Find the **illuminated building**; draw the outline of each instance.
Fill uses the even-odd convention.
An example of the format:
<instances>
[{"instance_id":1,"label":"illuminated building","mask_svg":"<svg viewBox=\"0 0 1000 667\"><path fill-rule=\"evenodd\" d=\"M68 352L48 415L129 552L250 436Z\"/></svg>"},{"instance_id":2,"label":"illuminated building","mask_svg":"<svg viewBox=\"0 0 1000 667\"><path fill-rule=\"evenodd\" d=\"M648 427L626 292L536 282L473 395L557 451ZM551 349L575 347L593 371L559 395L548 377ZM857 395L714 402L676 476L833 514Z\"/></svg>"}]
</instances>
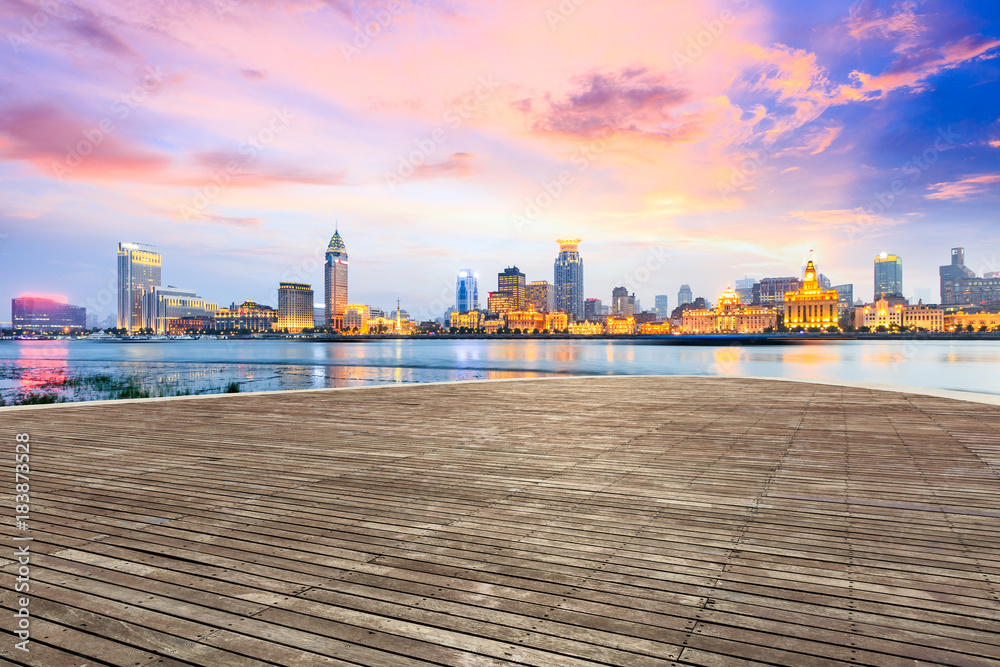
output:
<instances>
[{"instance_id":1,"label":"illuminated building","mask_svg":"<svg viewBox=\"0 0 1000 667\"><path fill-rule=\"evenodd\" d=\"M348 304L345 308L343 319L343 329L346 331L355 332L361 334L367 334L369 331L370 311L368 305L358 304Z\"/></svg>"},{"instance_id":2,"label":"illuminated building","mask_svg":"<svg viewBox=\"0 0 1000 667\"><path fill-rule=\"evenodd\" d=\"M939 268L940 275L941 305L958 305L993 306L1000 305L1000 277L996 277L992 274L987 274L981 279L970 269L964 265L964 248L953 248L951 256L953 263Z\"/></svg>"},{"instance_id":3,"label":"illuminated building","mask_svg":"<svg viewBox=\"0 0 1000 667\"><path fill-rule=\"evenodd\" d=\"M505 314L516 309L512 297L506 292L490 292L488 296L487 308L490 313Z\"/></svg>"},{"instance_id":4,"label":"illuminated building","mask_svg":"<svg viewBox=\"0 0 1000 667\"><path fill-rule=\"evenodd\" d=\"M309 284L289 282L280 282L278 293L278 329L288 329L290 333L299 333L305 328L312 328L314 324L314 292Z\"/></svg>"},{"instance_id":5,"label":"illuminated building","mask_svg":"<svg viewBox=\"0 0 1000 667\"><path fill-rule=\"evenodd\" d=\"M743 279L735 280L735 291L740 297L740 302L744 304L749 304L753 302L753 287L758 282L754 279L747 278Z\"/></svg>"},{"instance_id":6,"label":"illuminated building","mask_svg":"<svg viewBox=\"0 0 1000 667\"><path fill-rule=\"evenodd\" d=\"M599 335L604 333L604 325L599 322L590 322L585 321L581 322L571 323L568 326L569 333L575 335Z\"/></svg>"},{"instance_id":7,"label":"illuminated building","mask_svg":"<svg viewBox=\"0 0 1000 667\"><path fill-rule=\"evenodd\" d=\"M569 325L569 316L565 313L561 311L558 311L545 314L544 328L550 332L561 332L566 330Z\"/></svg>"},{"instance_id":8,"label":"illuminated building","mask_svg":"<svg viewBox=\"0 0 1000 667\"><path fill-rule=\"evenodd\" d=\"M453 312L450 317L450 326L456 328L466 328L476 332L480 328L483 320L483 314L475 310L463 313Z\"/></svg>"},{"instance_id":9,"label":"illuminated building","mask_svg":"<svg viewBox=\"0 0 1000 667\"><path fill-rule=\"evenodd\" d=\"M469 269L464 269L458 272L456 283L456 311L460 313L465 313L471 311L479 310L478 294L478 275Z\"/></svg>"},{"instance_id":10,"label":"illuminated building","mask_svg":"<svg viewBox=\"0 0 1000 667\"><path fill-rule=\"evenodd\" d=\"M681 312L681 329L682 333L701 334L724 333L760 333L777 326L777 313L775 309L766 306L742 304L739 294L729 286L720 296L716 308L692 308Z\"/></svg>"},{"instance_id":11,"label":"illuminated building","mask_svg":"<svg viewBox=\"0 0 1000 667\"><path fill-rule=\"evenodd\" d=\"M184 319L191 320L211 318L214 312L219 308L217 304L208 302L193 291L169 287L156 286L145 296L146 304L144 311L149 318L142 326L152 329L155 333L163 334L178 330L178 326L171 325L172 321Z\"/></svg>"},{"instance_id":12,"label":"illuminated building","mask_svg":"<svg viewBox=\"0 0 1000 667\"><path fill-rule=\"evenodd\" d=\"M979 331L983 326L989 331L1000 330L1000 312L973 312L967 313L963 311L957 312L944 316L944 329L948 331L965 330L971 325L974 331Z\"/></svg>"},{"instance_id":13,"label":"illuminated building","mask_svg":"<svg viewBox=\"0 0 1000 667\"><path fill-rule=\"evenodd\" d=\"M929 331L945 331L945 317L943 309L920 305L912 306L885 298L880 298L875 303L855 308L854 315L854 327L867 327L873 330L883 327L889 329L905 327L911 329L923 329Z\"/></svg>"},{"instance_id":14,"label":"illuminated building","mask_svg":"<svg viewBox=\"0 0 1000 667\"><path fill-rule=\"evenodd\" d=\"M689 284L682 284L678 293L678 307L692 303L693 299L693 294Z\"/></svg>"},{"instance_id":15,"label":"illuminated building","mask_svg":"<svg viewBox=\"0 0 1000 667\"><path fill-rule=\"evenodd\" d=\"M612 294L612 315L616 317L629 317L635 315L635 294L629 295L626 287L614 287Z\"/></svg>"},{"instance_id":16,"label":"illuminated building","mask_svg":"<svg viewBox=\"0 0 1000 667\"><path fill-rule=\"evenodd\" d=\"M86 327L86 308L70 305L64 297L25 295L12 300L12 328L18 331L55 332L83 331Z\"/></svg>"},{"instance_id":17,"label":"illuminated building","mask_svg":"<svg viewBox=\"0 0 1000 667\"><path fill-rule=\"evenodd\" d=\"M161 283L161 255L153 250L153 246L142 244L121 242L118 246L117 274L118 290L117 308L118 306L117 327L130 332L151 326L151 315L148 311L148 303L146 296Z\"/></svg>"},{"instance_id":18,"label":"illuminated building","mask_svg":"<svg viewBox=\"0 0 1000 667\"><path fill-rule=\"evenodd\" d=\"M335 230L325 254L325 325L340 330L343 326L343 318L348 302L348 256L345 243L339 234L339 230Z\"/></svg>"},{"instance_id":19,"label":"illuminated building","mask_svg":"<svg viewBox=\"0 0 1000 667\"><path fill-rule=\"evenodd\" d=\"M789 292L785 294L784 303L784 325L790 329L817 327L823 329L838 325L838 310L839 296L836 290L820 290L815 267L813 261L809 259L801 288L796 292Z\"/></svg>"},{"instance_id":20,"label":"illuminated building","mask_svg":"<svg viewBox=\"0 0 1000 667\"><path fill-rule=\"evenodd\" d=\"M780 277L776 278L763 278L752 286L752 304L759 305L781 307L784 302L785 293L798 291L801 287L801 281L794 277Z\"/></svg>"},{"instance_id":21,"label":"illuminated building","mask_svg":"<svg viewBox=\"0 0 1000 667\"><path fill-rule=\"evenodd\" d=\"M636 329L634 316L619 317L611 316L606 320L606 329L608 334L615 335L630 335L635 333Z\"/></svg>"},{"instance_id":22,"label":"illuminated building","mask_svg":"<svg viewBox=\"0 0 1000 667\"><path fill-rule=\"evenodd\" d=\"M578 247L582 239L576 238L557 240L560 248L554 267L555 304L554 309L560 310L568 314L575 322L584 318L584 265Z\"/></svg>"},{"instance_id":23,"label":"illuminated building","mask_svg":"<svg viewBox=\"0 0 1000 667\"><path fill-rule=\"evenodd\" d=\"M645 334L666 334L670 332L670 324L667 322L648 322L641 325L640 333Z\"/></svg>"},{"instance_id":24,"label":"illuminated building","mask_svg":"<svg viewBox=\"0 0 1000 667\"><path fill-rule=\"evenodd\" d=\"M901 297L903 293L902 262L900 257L883 252L874 259L874 299L878 299L884 296L894 296Z\"/></svg>"},{"instance_id":25,"label":"illuminated building","mask_svg":"<svg viewBox=\"0 0 1000 667\"><path fill-rule=\"evenodd\" d=\"M390 318L382 316L370 317L367 323L367 332L374 334L397 333L397 320L394 318Z\"/></svg>"},{"instance_id":26,"label":"illuminated building","mask_svg":"<svg viewBox=\"0 0 1000 667\"><path fill-rule=\"evenodd\" d=\"M546 281L533 281L528 283L525 290L526 300L526 305L533 308L537 311L544 313L552 312L556 310L555 305L555 293L554 286Z\"/></svg>"},{"instance_id":27,"label":"illuminated building","mask_svg":"<svg viewBox=\"0 0 1000 667\"><path fill-rule=\"evenodd\" d=\"M214 315L214 319L217 330L226 331L237 331L244 329L251 331L270 331L274 329L278 320L278 311L268 306L258 304L251 300L247 300L238 306L234 302L230 307L218 310Z\"/></svg>"},{"instance_id":28,"label":"illuminated building","mask_svg":"<svg viewBox=\"0 0 1000 667\"><path fill-rule=\"evenodd\" d=\"M525 274L519 271L517 266L507 268L502 272L498 274L498 290L494 294L507 296L509 300L510 310L523 310L525 306Z\"/></svg>"},{"instance_id":29,"label":"illuminated building","mask_svg":"<svg viewBox=\"0 0 1000 667\"><path fill-rule=\"evenodd\" d=\"M838 293L838 311L842 314L847 310L853 307L854 303L853 288L853 284L842 285L834 286L832 289Z\"/></svg>"},{"instance_id":30,"label":"illuminated building","mask_svg":"<svg viewBox=\"0 0 1000 667\"><path fill-rule=\"evenodd\" d=\"M183 318L171 319L167 321L167 328L165 333L169 335L181 335L190 331L197 332L205 330L212 330L216 329L214 318L212 316L199 318Z\"/></svg>"},{"instance_id":31,"label":"illuminated building","mask_svg":"<svg viewBox=\"0 0 1000 667\"><path fill-rule=\"evenodd\" d=\"M519 329L523 331L531 332L536 329L540 331L545 328L545 315L531 308L524 310L518 310L507 312L507 326L511 329Z\"/></svg>"},{"instance_id":32,"label":"illuminated building","mask_svg":"<svg viewBox=\"0 0 1000 667\"><path fill-rule=\"evenodd\" d=\"M506 325L503 319L484 319L481 324L482 327L487 334L495 334Z\"/></svg>"}]
</instances>

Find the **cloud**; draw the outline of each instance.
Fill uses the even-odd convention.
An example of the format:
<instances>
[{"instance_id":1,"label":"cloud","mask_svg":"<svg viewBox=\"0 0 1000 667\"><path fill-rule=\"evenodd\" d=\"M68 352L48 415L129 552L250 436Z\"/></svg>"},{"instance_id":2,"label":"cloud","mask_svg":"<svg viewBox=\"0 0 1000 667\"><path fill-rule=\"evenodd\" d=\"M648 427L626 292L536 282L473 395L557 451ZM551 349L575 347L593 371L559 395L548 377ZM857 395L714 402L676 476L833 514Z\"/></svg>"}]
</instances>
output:
<instances>
[{"instance_id":1,"label":"cloud","mask_svg":"<svg viewBox=\"0 0 1000 667\"><path fill-rule=\"evenodd\" d=\"M967 176L955 181L932 184L928 187L929 192L923 197L933 200L965 200L979 198L985 195L991 195L1000 193L1000 174L980 174Z\"/></svg>"},{"instance_id":2,"label":"cloud","mask_svg":"<svg viewBox=\"0 0 1000 667\"><path fill-rule=\"evenodd\" d=\"M106 180L111 179L139 180L160 175L172 162L170 158L145 148L116 131L115 123L108 118L91 122L65 111L55 104L39 103L0 108L0 134L4 140L0 148L0 158L26 161L47 174L61 178Z\"/></svg>"},{"instance_id":3,"label":"cloud","mask_svg":"<svg viewBox=\"0 0 1000 667\"><path fill-rule=\"evenodd\" d=\"M261 81L267 77L266 73L260 70L253 69L244 67L240 70L242 75L247 79L251 81Z\"/></svg>"},{"instance_id":4,"label":"cloud","mask_svg":"<svg viewBox=\"0 0 1000 667\"><path fill-rule=\"evenodd\" d=\"M428 163L417 166L410 178L425 179L444 177L465 177L477 172L477 156L463 152L453 154L443 161L436 163Z\"/></svg>"},{"instance_id":5,"label":"cloud","mask_svg":"<svg viewBox=\"0 0 1000 667\"><path fill-rule=\"evenodd\" d=\"M866 214L862 207L850 209L835 209L801 210L789 212L787 217L795 221L796 229L807 231L822 231L832 228L850 232L858 232L863 230L869 232L882 227L893 226L904 224L904 221L876 215Z\"/></svg>"},{"instance_id":6,"label":"cloud","mask_svg":"<svg viewBox=\"0 0 1000 667\"><path fill-rule=\"evenodd\" d=\"M210 214L206 214L199 219L208 223L234 227L260 229L264 218L254 217L233 217Z\"/></svg>"},{"instance_id":7,"label":"cloud","mask_svg":"<svg viewBox=\"0 0 1000 667\"><path fill-rule=\"evenodd\" d=\"M625 68L616 72L604 73L596 72L573 79L574 89L556 100L548 93L542 99L517 101L514 107L529 113L535 107L544 107L533 122L533 129L539 132L561 133L583 137L591 137L620 132L638 133L653 138L675 140L684 138L695 130L690 119L674 112L677 108L690 99L692 93L663 74L651 72L645 68Z\"/></svg>"}]
</instances>

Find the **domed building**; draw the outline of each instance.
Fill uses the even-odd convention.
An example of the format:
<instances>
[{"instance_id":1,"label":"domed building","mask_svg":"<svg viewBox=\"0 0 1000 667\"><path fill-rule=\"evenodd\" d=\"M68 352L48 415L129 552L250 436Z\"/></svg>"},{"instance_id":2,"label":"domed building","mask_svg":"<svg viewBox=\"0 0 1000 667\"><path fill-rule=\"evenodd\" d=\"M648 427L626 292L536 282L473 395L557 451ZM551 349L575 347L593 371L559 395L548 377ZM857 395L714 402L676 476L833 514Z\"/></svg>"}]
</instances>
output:
<instances>
[{"instance_id":1,"label":"domed building","mask_svg":"<svg viewBox=\"0 0 1000 667\"><path fill-rule=\"evenodd\" d=\"M742 304L739 295L728 284L726 290L720 294L717 306L711 309L694 309L683 311L681 333L706 334L738 333L742 334L763 333L766 329L777 327L777 311L769 307Z\"/></svg>"}]
</instances>

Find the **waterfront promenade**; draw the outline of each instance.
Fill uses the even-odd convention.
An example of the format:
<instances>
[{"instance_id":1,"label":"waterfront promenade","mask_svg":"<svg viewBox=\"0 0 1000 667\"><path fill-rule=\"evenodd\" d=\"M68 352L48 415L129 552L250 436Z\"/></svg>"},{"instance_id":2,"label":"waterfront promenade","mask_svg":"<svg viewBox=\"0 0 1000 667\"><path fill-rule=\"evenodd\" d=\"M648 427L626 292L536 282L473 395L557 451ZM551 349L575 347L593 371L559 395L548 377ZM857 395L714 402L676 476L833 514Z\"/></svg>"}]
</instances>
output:
<instances>
[{"instance_id":1,"label":"waterfront promenade","mask_svg":"<svg viewBox=\"0 0 1000 667\"><path fill-rule=\"evenodd\" d=\"M13 507L15 433L31 436L29 531L14 531L9 513L0 563L0 597L7 620L0 647L2 664L61 666L298 665L835 665L1000 665L1000 406L925 395L773 380L649 376L569 378L247 394L0 409L4 506ZM11 620L18 603L14 536L31 536L30 655L16 650Z\"/></svg>"}]
</instances>

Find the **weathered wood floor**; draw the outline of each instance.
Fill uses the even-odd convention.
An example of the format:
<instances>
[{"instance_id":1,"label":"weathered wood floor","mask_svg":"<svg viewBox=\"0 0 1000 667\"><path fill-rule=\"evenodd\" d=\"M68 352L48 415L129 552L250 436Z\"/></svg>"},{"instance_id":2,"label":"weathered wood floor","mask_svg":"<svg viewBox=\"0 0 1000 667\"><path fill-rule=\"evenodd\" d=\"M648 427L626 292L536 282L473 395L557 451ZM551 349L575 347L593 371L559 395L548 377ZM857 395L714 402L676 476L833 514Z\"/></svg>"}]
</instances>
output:
<instances>
[{"instance_id":1,"label":"weathered wood floor","mask_svg":"<svg viewBox=\"0 0 1000 667\"><path fill-rule=\"evenodd\" d=\"M1000 665L1000 407L899 393L771 381L650 378L577 379L400 387L66 406L0 412L6 528L0 573L4 620L0 662L45 667L115 665L566 665ZM13 535L31 535L31 653L15 651ZM31 434L31 520L28 534L12 530L14 433L16 432Z\"/></svg>"}]
</instances>

